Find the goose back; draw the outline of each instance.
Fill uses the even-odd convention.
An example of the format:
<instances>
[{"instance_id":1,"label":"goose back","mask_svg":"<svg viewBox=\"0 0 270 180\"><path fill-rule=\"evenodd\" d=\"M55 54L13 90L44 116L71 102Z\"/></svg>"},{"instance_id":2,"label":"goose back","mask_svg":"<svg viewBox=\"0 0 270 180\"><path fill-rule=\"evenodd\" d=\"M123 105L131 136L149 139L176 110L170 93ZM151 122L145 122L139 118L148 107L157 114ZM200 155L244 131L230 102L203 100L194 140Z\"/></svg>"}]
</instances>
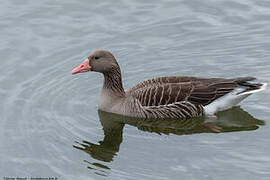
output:
<instances>
[{"instance_id":1,"label":"goose back","mask_svg":"<svg viewBox=\"0 0 270 180\"><path fill-rule=\"evenodd\" d=\"M182 101L188 101L194 104L198 105L200 104L204 106L209 104L219 98L231 92L238 87L245 86L249 89L254 89L259 88L262 84L252 84L247 82L247 80L252 80L255 78L250 77L230 79L218 78L203 78L176 76L170 77L162 77L146 80L127 90L127 94L131 95L138 99L143 106L155 106L166 105Z\"/></svg>"}]
</instances>

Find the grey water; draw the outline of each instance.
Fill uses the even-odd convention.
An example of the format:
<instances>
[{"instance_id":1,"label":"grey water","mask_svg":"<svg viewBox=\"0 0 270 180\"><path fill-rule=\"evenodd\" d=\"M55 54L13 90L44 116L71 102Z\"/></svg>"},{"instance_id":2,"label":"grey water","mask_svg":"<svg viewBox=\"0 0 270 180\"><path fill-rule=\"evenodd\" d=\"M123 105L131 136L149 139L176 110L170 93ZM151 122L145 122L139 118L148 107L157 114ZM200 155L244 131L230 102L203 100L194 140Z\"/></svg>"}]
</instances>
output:
<instances>
[{"instance_id":1,"label":"grey water","mask_svg":"<svg viewBox=\"0 0 270 180\"><path fill-rule=\"evenodd\" d=\"M57 178L61 180L97 180L102 179L119 180L133 180L137 179L156 180L186 179L193 180L225 180L229 179L246 180L270 180L270 88L249 97L238 107L219 113L216 125L221 129L221 133L216 133L204 124L204 119L150 121L124 117L99 111L97 107L98 96L103 82L101 74L92 72L71 76L71 70L78 65L95 49L107 49L113 52L121 67L124 86L128 88L145 79L161 76L173 76L178 75L208 77L229 77L255 76L260 81L269 83L270 71L270 2L266 0L220 0L216 1L184 0L179 1L163 0L150 1L134 0L104 1L72 0L63 1L47 0L42 1L26 0L0 0L0 155L0 178L11 177L24 177Z\"/></svg>"}]
</instances>

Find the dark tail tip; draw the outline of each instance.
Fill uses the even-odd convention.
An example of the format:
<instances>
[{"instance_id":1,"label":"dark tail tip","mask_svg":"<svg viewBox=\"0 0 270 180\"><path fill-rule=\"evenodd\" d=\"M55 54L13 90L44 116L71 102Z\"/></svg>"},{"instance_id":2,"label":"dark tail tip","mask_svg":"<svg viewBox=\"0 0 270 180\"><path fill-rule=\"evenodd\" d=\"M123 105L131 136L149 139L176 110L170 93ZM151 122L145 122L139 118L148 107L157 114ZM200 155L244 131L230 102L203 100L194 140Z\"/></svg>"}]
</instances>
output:
<instances>
[{"instance_id":1,"label":"dark tail tip","mask_svg":"<svg viewBox=\"0 0 270 180\"><path fill-rule=\"evenodd\" d=\"M254 77L238 77L240 78L236 78L235 81L236 82L240 83L243 82L256 80L256 78Z\"/></svg>"}]
</instances>

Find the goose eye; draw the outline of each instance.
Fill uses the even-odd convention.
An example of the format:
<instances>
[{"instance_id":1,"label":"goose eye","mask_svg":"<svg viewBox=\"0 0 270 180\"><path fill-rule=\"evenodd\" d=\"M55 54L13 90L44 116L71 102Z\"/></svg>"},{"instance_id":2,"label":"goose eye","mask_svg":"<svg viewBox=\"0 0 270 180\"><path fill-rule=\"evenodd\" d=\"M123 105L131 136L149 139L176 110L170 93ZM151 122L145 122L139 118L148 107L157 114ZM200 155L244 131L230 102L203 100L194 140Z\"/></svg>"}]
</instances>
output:
<instances>
[{"instance_id":1,"label":"goose eye","mask_svg":"<svg viewBox=\"0 0 270 180\"><path fill-rule=\"evenodd\" d=\"M96 59L96 60L100 58L96 56L96 57L93 58Z\"/></svg>"}]
</instances>

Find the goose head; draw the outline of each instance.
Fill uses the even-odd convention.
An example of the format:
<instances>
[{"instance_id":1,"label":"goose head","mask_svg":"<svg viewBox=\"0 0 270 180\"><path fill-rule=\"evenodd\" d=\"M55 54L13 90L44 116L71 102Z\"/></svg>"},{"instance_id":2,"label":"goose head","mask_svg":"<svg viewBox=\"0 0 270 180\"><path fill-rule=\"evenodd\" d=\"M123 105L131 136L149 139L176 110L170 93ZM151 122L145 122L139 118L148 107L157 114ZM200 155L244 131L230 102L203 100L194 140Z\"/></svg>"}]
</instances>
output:
<instances>
[{"instance_id":1,"label":"goose head","mask_svg":"<svg viewBox=\"0 0 270 180\"><path fill-rule=\"evenodd\" d=\"M72 70L72 74L82 73L84 72L93 71L102 73L104 73L102 74L111 72L115 69L119 68L119 66L115 58L112 53L106 50L97 50L93 52L92 52L87 59L85 59L81 65L77 67Z\"/></svg>"}]
</instances>

